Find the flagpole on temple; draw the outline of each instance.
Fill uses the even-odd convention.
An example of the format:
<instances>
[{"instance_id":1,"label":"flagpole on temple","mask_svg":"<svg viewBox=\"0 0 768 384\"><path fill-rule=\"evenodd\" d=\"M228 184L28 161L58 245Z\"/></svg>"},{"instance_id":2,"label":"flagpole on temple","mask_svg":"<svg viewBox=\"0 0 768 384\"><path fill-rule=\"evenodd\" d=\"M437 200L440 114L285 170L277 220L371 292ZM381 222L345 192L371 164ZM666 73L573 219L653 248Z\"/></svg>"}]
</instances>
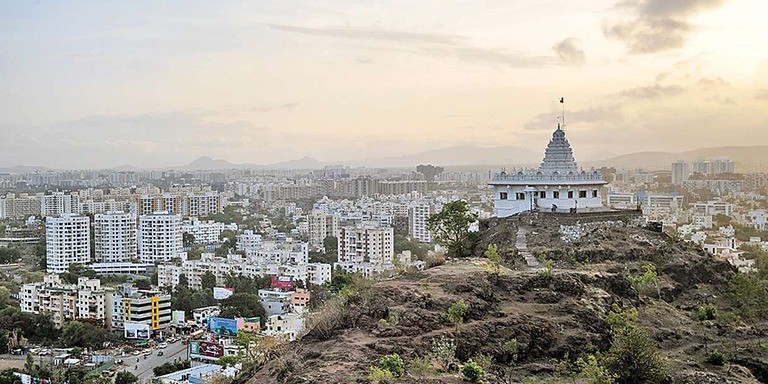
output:
<instances>
[{"instance_id":1,"label":"flagpole on temple","mask_svg":"<svg viewBox=\"0 0 768 384\"><path fill-rule=\"evenodd\" d=\"M561 97L560 100L559 100L562 105L562 127L564 131L566 125L565 120L565 116L564 101L564 97Z\"/></svg>"}]
</instances>

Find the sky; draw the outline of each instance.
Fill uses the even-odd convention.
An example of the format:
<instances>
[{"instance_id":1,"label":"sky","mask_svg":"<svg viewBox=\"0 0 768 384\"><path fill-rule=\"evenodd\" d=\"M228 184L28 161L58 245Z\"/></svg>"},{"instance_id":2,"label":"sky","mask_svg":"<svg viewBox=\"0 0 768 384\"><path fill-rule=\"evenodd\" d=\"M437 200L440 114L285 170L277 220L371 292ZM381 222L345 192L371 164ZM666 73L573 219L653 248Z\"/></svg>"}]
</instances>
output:
<instances>
[{"instance_id":1,"label":"sky","mask_svg":"<svg viewBox=\"0 0 768 384\"><path fill-rule=\"evenodd\" d=\"M63 168L107 168L127 164L143 167L182 165L204 155L240 163L266 164L310 156L323 161L361 161L462 145L486 147L515 146L542 152L562 113L559 98L564 97L566 129L578 160L595 160L638 151L680 151L726 145L767 145L768 137L768 23L768 0L513 0L329 1L325 0L62 2L0 0L0 166L41 165Z\"/></svg>"}]
</instances>

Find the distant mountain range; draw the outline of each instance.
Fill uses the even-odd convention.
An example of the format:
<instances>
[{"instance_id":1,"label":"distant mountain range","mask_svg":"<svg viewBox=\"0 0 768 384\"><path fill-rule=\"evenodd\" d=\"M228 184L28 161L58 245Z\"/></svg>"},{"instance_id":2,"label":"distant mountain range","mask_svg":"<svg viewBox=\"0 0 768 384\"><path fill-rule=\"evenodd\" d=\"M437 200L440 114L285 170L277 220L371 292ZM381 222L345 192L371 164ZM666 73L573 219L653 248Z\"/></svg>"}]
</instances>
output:
<instances>
[{"instance_id":1,"label":"distant mountain range","mask_svg":"<svg viewBox=\"0 0 768 384\"><path fill-rule=\"evenodd\" d=\"M733 146L704 148L688 151L675 153L667 152L639 152L622 155L599 161L587 162L583 165L599 167L603 166L621 168L642 168L652 170L671 170L671 163L679 160L690 161L713 159L729 159L735 162L736 172L762 172L768 170L768 144L759 146Z\"/></svg>"},{"instance_id":2,"label":"distant mountain range","mask_svg":"<svg viewBox=\"0 0 768 384\"><path fill-rule=\"evenodd\" d=\"M414 167L420 164L430 164L453 167L464 166L472 166L476 168L526 166L535 166L541 161L542 153L524 148L512 146L484 147L465 145L421 152L415 154L357 161L335 162L323 162L311 157L304 157L299 159L268 164L236 163L204 156L184 165L154 168L158 170L179 170L184 171L205 170L252 169L254 170L319 169L329 165L339 165L377 167ZM669 170L672 162L679 160L692 161L706 159L728 158L736 162L736 172L755 172L768 171L768 145L761 146L734 146L705 148L682 152L638 152L612 157L604 160L578 162L585 167L593 167L642 168L650 170ZM22 173L51 170L52 168L41 166L18 166L0 168L0 173ZM128 165L111 168L117 171L137 171L147 169Z\"/></svg>"}]
</instances>

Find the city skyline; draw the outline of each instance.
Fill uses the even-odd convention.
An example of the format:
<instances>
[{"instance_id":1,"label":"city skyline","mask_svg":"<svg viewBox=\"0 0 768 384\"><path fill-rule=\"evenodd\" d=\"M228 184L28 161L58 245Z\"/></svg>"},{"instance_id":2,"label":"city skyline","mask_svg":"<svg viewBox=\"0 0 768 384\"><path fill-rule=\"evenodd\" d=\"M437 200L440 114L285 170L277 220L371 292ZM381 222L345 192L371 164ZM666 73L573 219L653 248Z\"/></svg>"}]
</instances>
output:
<instances>
[{"instance_id":1,"label":"city skyline","mask_svg":"<svg viewBox=\"0 0 768 384\"><path fill-rule=\"evenodd\" d=\"M762 128L768 120L768 57L753 43L768 39L760 17L768 11L768 5L758 1L683 0L588 1L584 2L548 1L535 5L502 2L468 3L393 2L386 4L315 2L310 6L278 2L157 5L153 3L107 4L66 3L9 4L0 19L0 78L5 86L0 92L0 166L42 165L66 168L107 168L128 164L144 168L185 164L204 155L237 163L269 164L309 156L331 163L385 158L462 145L485 147L514 146L538 152L556 125L560 110L559 97L565 97L568 128L581 163L644 150L682 151L711 146L768 144L768 133Z\"/></svg>"}]
</instances>

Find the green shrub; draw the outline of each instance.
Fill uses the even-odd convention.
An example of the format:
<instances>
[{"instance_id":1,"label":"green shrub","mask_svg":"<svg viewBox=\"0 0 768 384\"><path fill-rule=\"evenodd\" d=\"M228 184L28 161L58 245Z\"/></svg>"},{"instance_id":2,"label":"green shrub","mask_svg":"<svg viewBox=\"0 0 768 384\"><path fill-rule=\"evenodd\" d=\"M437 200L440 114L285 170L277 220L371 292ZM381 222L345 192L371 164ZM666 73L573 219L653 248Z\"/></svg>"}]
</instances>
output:
<instances>
[{"instance_id":1,"label":"green shrub","mask_svg":"<svg viewBox=\"0 0 768 384\"><path fill-rule=\"evenodd\" d=\"M485 373L482 367L477 363L470 359L461 367L460 372L463 378L468 381L474 383L480 383L484 377Z\"/></svg>"},{"instance_id":2,"label":"green shrub","mask_svg":"<svg viewBox=\"0 0 768 384\"><path fill-rule=\"evenodd\" d=\"M449 307L447 315L449 320L454 324L457 330L464 322L464 320L469 308L464 299L460 299L460 300L454 303Z\"/></svg>"},{"instance_id":3,"label":"green shrub","mask_svg":"<svg viewBox=\"0 0 768 384\"><path fill-rule=\"evenodd\" d=\"M717 351L712 351L707 354L705 358L705 362L712 365L718 366L722 366L726 363L727 359L725 354L721 352Z\"/></svg>"},{"instance_id":4,"label":"green shrub","mask_svg":"<svg viewBox=\"0 0 768 384\"><path fill-rule=\"evenodd\" d=\"M694 313L694 317L697 321L714 320L717 318L717 308L711 305L699 306Z\"/></svg>"},{"instance_id":5,"label":"green shrub","mask_svg":"<svg viewBox=\"0 0 768 384\"><path fill-rule=\"evenodd\" d=\"M395 378L393 374L389 371L375 366L371 366L369 374L367 378L371 383L378 384L391 384L395 382Z\"/></svg>"},{"instance_id":6,"label":"green shrub","mask_svg":"<svg viewBox=\"0 0 768 384\"><path fill-rule=\"evenodd\" d=\"M655 345L646 332L633 326L614 333L611 347L608 351L603 362L608 371L616 377L618 383L636 383L653 384L665 382L667 374L665 365Z\"/></svg>"},{"instance_id":7,"label":"green shrub","mask_svg":"<svg viewBox=\"0 0 768 384\"><path fill-rule=\"evenodd\" d=\"M420 378L428 376L434 372L434 368L430 359L426 358L417 357L410 362L408 366L408 372L412 375L416 377Z\"/></svg>"},{"instance_id":8,"label":"green shrub","mask_svg":"<svg viewBox=\"0 0 768 384\"><path fill-rule=\"evenodd\" d=\"M392 373L396 377L402 376L405 370L404 367L404 363L402 359L397 353L387 355L382 358L379 363L382 369L386 370Z\"/></svg>"}]
</instances>

